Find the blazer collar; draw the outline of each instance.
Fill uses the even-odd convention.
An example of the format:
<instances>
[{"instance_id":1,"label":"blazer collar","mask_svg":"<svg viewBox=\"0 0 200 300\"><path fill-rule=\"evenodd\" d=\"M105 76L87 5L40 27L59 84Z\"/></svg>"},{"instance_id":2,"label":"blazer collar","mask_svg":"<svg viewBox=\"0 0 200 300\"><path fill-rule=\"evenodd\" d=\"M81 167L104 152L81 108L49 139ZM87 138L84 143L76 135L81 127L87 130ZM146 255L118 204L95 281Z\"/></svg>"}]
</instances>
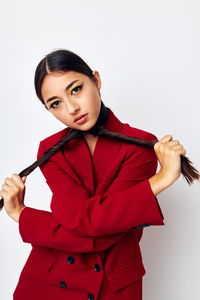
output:
<instances>
[{"instance_id":1,"label":"blazer collar","mask_svg":"<svg viewBox=\"0 0 200 300\"><path fill-rule=\"evenodd\" d=\"M75 138L68 142L64 148L63 151L59 151L50 158L58 164L75 180L79 183L85 186L91 196L97 191L100 191L103 186L103 181L105 177L111 166L111 162L113 162L120 148L122 143L118 141L103 137L99 136L96 143L94 151L93 156L91 156L86 140L82 137ZM105 129L116 132L121 132L123 128L123 124L115 115L111 109L109 115L107 122L104 126ZM60 140L69 130L69 126L58 134ZM55 144L55 139L54 142L52 145Z\"/></svg>"}]
</instances>

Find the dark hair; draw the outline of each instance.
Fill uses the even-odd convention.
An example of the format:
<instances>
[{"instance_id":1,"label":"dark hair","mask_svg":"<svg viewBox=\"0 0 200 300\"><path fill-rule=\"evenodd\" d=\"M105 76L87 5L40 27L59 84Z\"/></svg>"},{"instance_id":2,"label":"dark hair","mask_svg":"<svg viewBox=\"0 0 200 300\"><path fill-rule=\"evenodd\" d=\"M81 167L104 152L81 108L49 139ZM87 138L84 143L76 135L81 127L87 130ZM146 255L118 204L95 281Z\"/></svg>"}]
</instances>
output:
<instances>
[{"instance_id":1,"label":"dark hair","mask_svg":"<svg viewBox=\"0 0 200 300\"><path fill-rule=\"evenodd\" d=\"M71 70L82 73L89 77L93 80L94 76L89 66L83 61L81 57L69 50L61 49L62 50L57 50L50 53L43 58L38 65L35 72L35 76L34 80L36 93L41 102L45 105L44 101L41 95L41 88L43 80L46 75L51 72L63 72ZM159 141L157 140L149 141L125 135L102 128L99 127L105 124L108 118L110 109L104 105L103 101L101 99L101 107L99 115L97 120L94 126L90 130L86 131L94 135L117 140L128 143L144 147L151 148ZM20 178L21 177L29 175L35 168L49 160L51 156L57 152L58 150L62 150L66 143L72 139L77 137L82 136L83 132L74 128L70 128L67 135L50 148L37 160L31 165L19 173ZM192 162L185 156L181 154L181 171L183 175L189 184L193 183L193 180L199 180L200 176L199 172L192 166ZM4 207L3 206L3 197L0 201L0 208ZM147 224L143 226L149 226Z\"/></svg>"},{"instance_id":2,"label":"dark hair","mask_svg":"<svg viewBox=\"0 0 200 300\"><path fill-rule=\"evenodd\" d=\"M93 75L92 70L84 60L79 56L73 52L65 49L61 49L52 52L46 55L40 62L37 67L35 72L34 83L36 94L43 104L45 105L44 101L41 94L41 88L44 77L48 74L54 72L58 72L75 71L83 74L87 76L93 80L95 80L95 76Z\"/></svg>"}]
</instances>

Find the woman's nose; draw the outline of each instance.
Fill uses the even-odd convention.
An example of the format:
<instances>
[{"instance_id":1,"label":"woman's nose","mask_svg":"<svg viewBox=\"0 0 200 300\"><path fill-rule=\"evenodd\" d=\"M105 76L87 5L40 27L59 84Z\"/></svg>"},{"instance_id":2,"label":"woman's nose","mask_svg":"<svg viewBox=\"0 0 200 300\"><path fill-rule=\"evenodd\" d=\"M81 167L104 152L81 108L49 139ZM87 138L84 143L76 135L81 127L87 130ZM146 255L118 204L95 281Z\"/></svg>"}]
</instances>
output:
<instances>
[{"instance_id":1,"label":"woman's nose","mask_svg":"<svg viewBox=\"0 0 200 300\"><path fill-rule=\"evenodd\" d=\"M73 114L74 113L78 110L80 109L78 108L80 108L78 103L75 101L69 100L71 101L67 101L66 104L67 109L69 113Z\"/></svg>"}]
</instances>

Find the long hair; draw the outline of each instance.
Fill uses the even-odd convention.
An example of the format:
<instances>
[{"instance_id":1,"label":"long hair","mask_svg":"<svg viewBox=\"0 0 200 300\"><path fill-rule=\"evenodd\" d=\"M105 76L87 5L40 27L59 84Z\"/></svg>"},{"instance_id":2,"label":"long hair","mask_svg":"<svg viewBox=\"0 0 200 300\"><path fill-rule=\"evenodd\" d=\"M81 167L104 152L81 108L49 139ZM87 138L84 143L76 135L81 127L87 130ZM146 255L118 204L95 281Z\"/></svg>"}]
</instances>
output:
<instances>
[{"instance_id":1,"label":"long hair","mask_svg":"<svg viewBox=\"0 0 200 300\"><path fill-rule=\"evenodd\" d=\"M73 52L65 49L61 49L52 52L46 55L39 63L37 67L35 72L34 83L36 94L39 99L43 105L47 108L41 94L41 89L43 81L46 75L52 72L59 72L74 71L79 72L88 76L91 80L95 80L95 78L90 67L84 62L82 58ZM99 115L97 120L94 126L90 130L84 131L92 134L95 136L100 136L106 138L113 139L131 144L149 148L154 147L158 140L149 141L142 139L128 136L99 127L107 123L110 109L104 105L103 101L101 99L101 106ZM19 173L20 178L21 177L29 175L32 171L40 165L45 163L53 155L58 151L63 149L64 145L68 142L74 138L79 137L83 135L83 131L74 128L70 128L68 134L50 148L37 160L31 165ZM183 175L189 184L193 183L194 180L200 180L200 175L197 169L195 169L190 160L185 156L181 154L181 171ZM3 197L0 201L0 208L4 207L3 206Z\"/></svg>"}]
</instances>

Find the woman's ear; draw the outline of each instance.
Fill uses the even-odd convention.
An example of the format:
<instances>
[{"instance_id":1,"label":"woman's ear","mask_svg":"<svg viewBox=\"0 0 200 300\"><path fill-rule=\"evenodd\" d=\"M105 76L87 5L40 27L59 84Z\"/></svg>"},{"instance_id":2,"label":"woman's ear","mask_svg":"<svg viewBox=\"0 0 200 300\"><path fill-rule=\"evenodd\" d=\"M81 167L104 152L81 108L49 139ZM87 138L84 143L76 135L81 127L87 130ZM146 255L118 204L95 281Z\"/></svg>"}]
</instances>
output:
<instances>
[{"instance_id":1,"label":"woman's ear","mask_svg":"<svg viewBox=\"0 0 200 300\"><path fill-rule=\"evenodd\" d=\"M100 93L101 84L101 80L99 72L96 70L95 69L92 73L94 77L95 78L93 78L97 87Z\"/></svg>"}]
</instances>

